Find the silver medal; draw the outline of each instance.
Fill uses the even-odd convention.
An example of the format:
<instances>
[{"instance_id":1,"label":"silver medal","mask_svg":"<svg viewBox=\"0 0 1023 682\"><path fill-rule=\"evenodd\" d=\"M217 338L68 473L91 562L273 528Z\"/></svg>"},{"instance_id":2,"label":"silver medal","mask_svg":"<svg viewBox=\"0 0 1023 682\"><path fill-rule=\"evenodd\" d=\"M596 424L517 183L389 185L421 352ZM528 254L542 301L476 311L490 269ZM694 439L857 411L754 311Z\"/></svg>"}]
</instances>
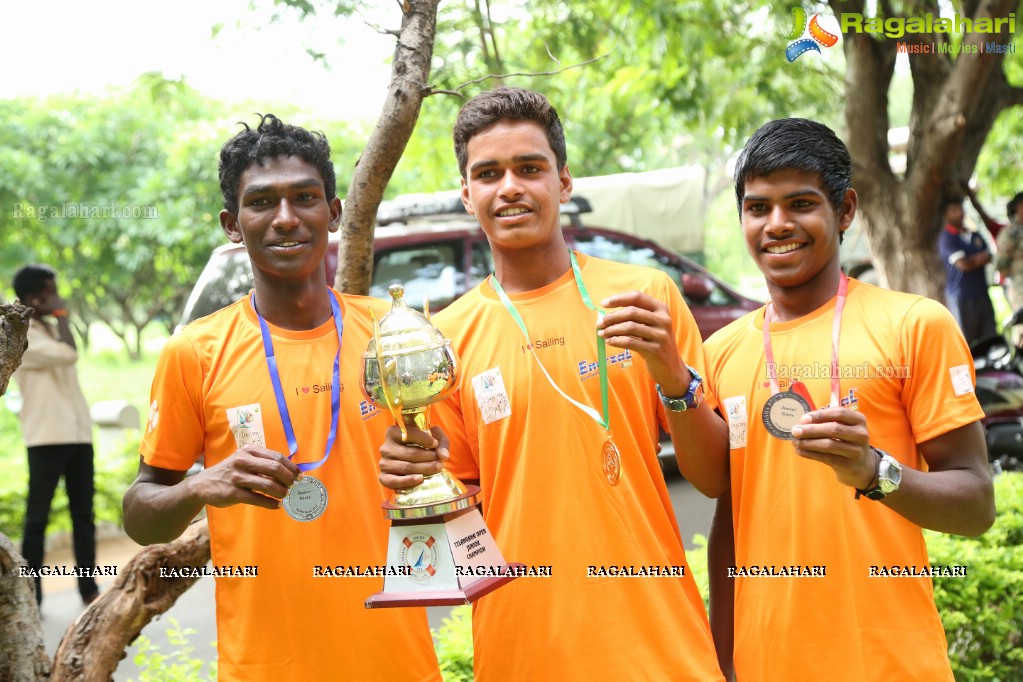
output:
<instances>
[{"instance_id":1,"label":"silver medal","mask_svg":"<svg viewBox=\"0 0 1023 682\"><path fill-rule=\"evenodd\" d=\"M322 482L316 478L306 475L303 479L295 483L283 500L284 509L294 519L300 521L311 521L319 517L326 509L328 497L326 489Z\"/></svg>"},{"instance_id":2,"label":"silver medal","mask_svg":"<svg viewBox=\"0 0 1023 682\"><path fill-rule=\"evenodd\" d=\"M802 416L811 411L809 403L800 395L791 391L775 393L766 401L762 415L763 422L768 432L776 438L789 440L793 439L791 432L792 428L801 423Z\"/></svg>"}]
</instances>

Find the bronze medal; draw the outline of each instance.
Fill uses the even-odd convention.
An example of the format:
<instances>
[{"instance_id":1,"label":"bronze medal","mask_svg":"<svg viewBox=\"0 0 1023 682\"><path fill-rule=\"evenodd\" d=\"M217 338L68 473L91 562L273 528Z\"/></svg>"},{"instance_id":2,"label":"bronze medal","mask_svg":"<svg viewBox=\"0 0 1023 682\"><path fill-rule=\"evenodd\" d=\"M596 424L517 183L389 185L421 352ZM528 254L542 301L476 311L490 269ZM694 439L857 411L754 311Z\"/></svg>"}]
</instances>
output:
<instances>
[{"instance_id":1,"label":"bronze medal","mask_svg":"<svg viewBox=\"0 0 1023 682\"><path fill-rule=\"evenodd\" d=\"M611 486L616 486L620 480L621 476L621 460L619 451L612 441L609 439L603 444L601 457L604 475Z\"/></svg>"}]
</instances>

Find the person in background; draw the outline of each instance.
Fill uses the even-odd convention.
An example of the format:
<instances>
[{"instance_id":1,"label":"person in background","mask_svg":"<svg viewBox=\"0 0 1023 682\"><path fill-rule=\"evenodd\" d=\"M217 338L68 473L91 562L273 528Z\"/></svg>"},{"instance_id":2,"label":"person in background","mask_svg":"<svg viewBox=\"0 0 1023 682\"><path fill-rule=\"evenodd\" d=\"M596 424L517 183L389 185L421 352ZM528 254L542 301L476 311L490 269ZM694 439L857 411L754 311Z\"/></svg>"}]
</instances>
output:
<instances>
[{"instance_id":1,"label":"person in background","mask_svg":"<svg viewBox=\"0 0 1023 682\"><path fill-rule=\"evenodd\" d=\"M1009 223L999 234L996 242L997 252L995 259L995 266L1003 278L1003 282L1007 282L1007 296L1011 307L1014 312L1023 308L1023 191L1015 195L1007 204L1006 209Z\"/></svg>"},{"instance_id":2,"label":"person in background","mask_svg":"<svg viewBox=\"0 0 1023 682\"><path fill-rule=\"evenodd\" d=\"M36 599L41 605L42 589L38 572L44 560L45 538L54 493L60 480L64 479L72 523L73 545L77 567L92 569L96 563L96 545L93 503L94 493L94 455L89 407L79 385L76 367L79 355L69 322L69 311L65 300L58 294L56 271L45 265L28 265L17 271L12 282L16 296L34 311L28 332L28 346L14 375L24 401L19 415L28 452L29 482L22 550L29 567L35 570ZM77 578L79 594L87 606L99 596L98 588L94 578L85 571Z\"/></svg>"},{"instance_id":3,"label":"person in background","mask_svg":"<svg viewBox=\"0 0 1023 682\"><path fill-rule=\"evenodd\" d=\"M955 198L945 202L942 212L945 227L939 239L938 250L946 270L946 284L945 288L946 304L958 323L969 345L996 333L994 310L989 294L985 266L993 260L989 246L981 235L965 227L962 198Z\"/></svg>"}]
</instances>

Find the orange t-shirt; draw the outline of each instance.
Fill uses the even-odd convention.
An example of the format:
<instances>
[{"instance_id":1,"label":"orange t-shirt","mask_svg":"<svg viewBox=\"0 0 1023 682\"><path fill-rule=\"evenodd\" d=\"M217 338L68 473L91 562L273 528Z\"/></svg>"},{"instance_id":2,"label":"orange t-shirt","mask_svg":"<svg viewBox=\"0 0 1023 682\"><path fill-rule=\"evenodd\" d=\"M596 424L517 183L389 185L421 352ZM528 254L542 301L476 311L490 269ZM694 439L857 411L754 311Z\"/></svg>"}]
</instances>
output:
<instances>
[{"instance_id":1,"label":"orange t-shirt","mask_svg":"<svg viewBox=\"0 0 1023 682\"><path fill-rule=\"evenodd\" d=\"M839 483L829 466L797 457L790 442L771 437L762 423L762 410L771 393L763 343L763 308L740 319L713 335L706 343L708 401L729 421L733 517L736 555L734 661L739 680L952 680L942 625L934 603L930 577L872 577L872 567L927 567L930 563L920 528L883 504L861 497ZM838 352L842 403L865 414L872 445L891 454L906 467L926 468L917 445L984 416L973 392L973 367L967 346L948 310L930 299L880 289L850 279ZM798 320L771 323L771 339L780 387L784 392L797 377L806 387L816 408L827 406L831 393L830 370L834 300ZM791 566L809 567L810 577L741 577L742 569ZM813 567L823 567L824 575L812 576Z\"/></svg>"},{"instance_id":2,"label":"orange t-shirt","mask_svg":"<svg viewBox=\"0 0 1023 682\"><path fill-rule=\"evenodd\" d=\"M688 568L679 531L655 452L659 423L665 424L663 409L642 358L609 346L610 426L621 455L621 481L612 488L602 470L603 427L559 395L544 376L514 320L486 281L434 317L435 324L453 342L461 361L462 381L457 394L434 407L432 417L451 438L450 471L461 479L480 479L486 522L506 560L551 567L551 577L522 577L478 600L473 616L475 673L478 680L721 680L703 604ZM596 314L583 304L571 270L555 282L535 291L510 296L528 329L533 347L558 386L577 401L601 410L595 330ZM681 357L701 371L704 365L699 331L676 286L661 272L579 256L583 279L595 304L615 293L642 289L670 306ZM685 566L684 577L625 577L609 575L608 566Z\"/></svg>"},{"instance_id":3,"label":"orange t-shirt","mask_svg":"<svg viewBox=\"0 0 1023 682\"><path fill-rule=\"evenodd\" d=\"M369 298L339 295L344 317L338 435L328 461L307 473L324 483L328 497L326 511L315 520L300 523L282 509L270 510L247 505L208 509L213 566L257 566L257 577L218 577L216 582L219 671L220 681L343 680L440 680L438 666L424 609L365 609L364 599L383 588L383 577L313 577L317 567L373 567L385 564L388 525L379 507L389 494L377 482L378 451L391 418L364 401L360 388L361 358L373 331L366 306L373 304L380 315L382 302ZM217 464L239 448L227 414L234 408L244 407L249 433L262 429L267 447L288 454L288 447L269 375L257 320L247 297L221 311L191 324L170 340L161 355L153 385L150 421L140 449L147 464L173 470L187 470L201 452L208 468ZM331 419L332 364L339 344L332 318L315 330L291 331L270 326L281 382L298 441L297 463L322 459Z\"/></svg>"}]
</instances>

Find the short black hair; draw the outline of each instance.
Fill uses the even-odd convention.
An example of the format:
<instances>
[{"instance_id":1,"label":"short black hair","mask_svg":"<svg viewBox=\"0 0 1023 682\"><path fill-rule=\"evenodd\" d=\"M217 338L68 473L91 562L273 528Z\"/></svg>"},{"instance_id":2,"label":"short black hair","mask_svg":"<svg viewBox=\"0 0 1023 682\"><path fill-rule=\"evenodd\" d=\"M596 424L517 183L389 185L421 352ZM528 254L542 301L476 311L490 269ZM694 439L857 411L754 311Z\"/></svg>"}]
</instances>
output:
<instances>
[{"instance_id":1,"label":"short black hair","mask_svg":"<svg viewBox=\"0 0 1023 682\"><path fill-rule=\"evenodd\" d=\"M940 214L943 219L949 207L956 205L961 207L964 203L964 197L956 194L949 195L942 199L940 207Z\"/></svg>"},{"instance_id":2,"label":"short black hair","mask_svg":"<svg viewBox=\"0 0 1023 682\"><path fill-rule=\"evenodd\" d=\"M296 156L316 167L321 174L328 203L336 197L336 177L333 164L330 159L330 145L322 132L312 132L300 127L284 123L272 114L258 115L261 119L254 130L242 121L244 129L223 145L220 152L219 170L220 184L225 209L236 215L238 211L238 192L241 175L253 164L263 164L266 160L281 156Z\"/></svg>"},{"instance_id":3,"label":"short black hair","mask_svg":"<svg viewBox=\"0 0 1023 682\"><path fill-rule=\"evenodd\" d=\"M846 146L830 128L818 122L800 118L786 118L771 121L763 125L751 136L737 161L734 174L734 183L738 210L741 216L746 183L754 178L763 177L780 170L791 169L818 175L830 202L836 210L840 208L846 193L852 186L852 166L850 154Z\"/></svg>"},{"instance_id":4,"label":"short black hair","mask_svg":"<svg viewBox=\"0 0 1023 682\"><path fill-rule=\"evenodd\" d=\"M520 120L537 122L544 128L547 139L555 155L557 170L561 171L567 163L567 152L564 131L557 111L543 94L523 88L501 87L477 94L462 106L457 116L453 131L454 146L461 176L466 178L467 146L472 137L489 126L502 120Z\"/></svg>"},{"instance_id":5,"label":"short black hair","mask_svg":"<svg viewBox=\"0 0 1023 682\"><path fill-rule=\"evenodd\" d=\"M13 285L16 297L24 303L32 296L42 291L49 282L56 280L56 272L47 265L25 265L14 274Z\"/></svg>"},{"instance_id":6,"label":"short black hair","mask_svg":"<svg viewBox=\"0 0 1023 682\"><path fill-rule=\"evenodd\" d=\"M1007 218L1011 221L1015 219L1015 215L1020 205L1023 204L1023 192L1018 192L1007 204Z\"/></svg>"}]
</instances>

